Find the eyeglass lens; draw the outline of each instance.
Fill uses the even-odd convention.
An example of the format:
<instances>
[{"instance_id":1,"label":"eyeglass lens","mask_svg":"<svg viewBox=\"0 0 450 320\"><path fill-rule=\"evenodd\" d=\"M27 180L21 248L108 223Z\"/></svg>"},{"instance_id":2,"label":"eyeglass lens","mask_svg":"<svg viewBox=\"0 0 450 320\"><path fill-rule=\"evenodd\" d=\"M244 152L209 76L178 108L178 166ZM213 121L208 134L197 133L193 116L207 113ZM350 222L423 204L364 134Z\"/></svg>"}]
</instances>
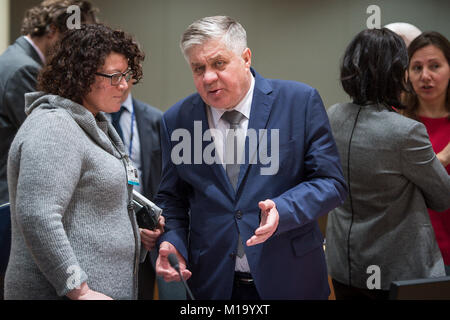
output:
<instances>
[{"instance_id":1,"label":"eyeglass lens","mask_svg":"<svg viewBox=\"0 0 450 320\"><path fill-rule=\"evenodd\" d=\"M123 76L124 77L126 82L130 81L132 74L131 70L130 70L124 74L120 73L119 73L112 75L111 80L112 85L118 85L121 81Z\"/></svg>"}]
</instances>

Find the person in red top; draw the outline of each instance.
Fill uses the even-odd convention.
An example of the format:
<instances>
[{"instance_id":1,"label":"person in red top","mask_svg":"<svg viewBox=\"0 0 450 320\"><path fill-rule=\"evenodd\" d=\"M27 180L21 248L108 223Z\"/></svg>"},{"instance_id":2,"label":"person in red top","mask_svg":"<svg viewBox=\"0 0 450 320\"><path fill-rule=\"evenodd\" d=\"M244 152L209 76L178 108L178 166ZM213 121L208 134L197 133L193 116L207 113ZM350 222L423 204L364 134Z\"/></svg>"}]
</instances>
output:
<instances>
[{"instance_id":1,"label":"person in red top","mask_svg":"<svg viewBox=\"0 0 450 320\"><path fill-rule=\"evenodd\" d=\"M406 95L405 105L407 106L406 115L419 121L425 125L434 150L439 160L450 175L450 97L449 93L450 63L450 45L448 39L438 32L425 32L412 41L408 49L409 60L408 75L408 82L412 88L411 93ZM436 212L429 209L430 217L446 267L446 273L450 276L450 208L444 212Z\"/></svg>"}]
</instances>

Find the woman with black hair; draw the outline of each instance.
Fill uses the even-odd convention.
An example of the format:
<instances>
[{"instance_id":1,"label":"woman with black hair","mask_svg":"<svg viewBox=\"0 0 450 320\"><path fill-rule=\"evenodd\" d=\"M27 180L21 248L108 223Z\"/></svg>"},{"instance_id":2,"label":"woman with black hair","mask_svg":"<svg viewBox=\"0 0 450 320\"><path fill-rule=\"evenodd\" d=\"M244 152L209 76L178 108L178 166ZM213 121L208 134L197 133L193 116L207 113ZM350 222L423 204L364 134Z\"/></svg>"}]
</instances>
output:
<instances>
[{"instance_id":1,"label":"woman with black hair","mask_svg":"<svg viewBox=\"0 0 450 320\"><path fill-rule=\"evenodd\" d=\"M404 89L404 77L408 62L406 47L402 39L388 29L363 30L354 38L346 49L341 68L341 84L353 101L349 103L338 104L329 108L328 114L341 158L342 165L349 188L349 196L344 204L329 213L326 235L326 254L328 266L337 299L387 299L391 282L399 280L445 276L444 266L427 211L427 205L439 212L450 207L450 178L434 153L424 126L420 123L398 114L395 110L403 108L399 101L400 94Z\"/></svg>"}]
</instances>

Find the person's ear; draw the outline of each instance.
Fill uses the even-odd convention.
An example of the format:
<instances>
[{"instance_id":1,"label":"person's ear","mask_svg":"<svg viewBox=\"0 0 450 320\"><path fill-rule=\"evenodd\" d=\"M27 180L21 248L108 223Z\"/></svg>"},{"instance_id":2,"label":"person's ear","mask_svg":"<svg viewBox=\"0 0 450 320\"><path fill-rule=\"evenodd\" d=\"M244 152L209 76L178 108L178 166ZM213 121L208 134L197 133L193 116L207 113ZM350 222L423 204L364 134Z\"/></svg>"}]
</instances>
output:
<instances>
[{"instance_id":1,"label":"person's ear","mask_svg":"<svg viewBox=\"0 0 450 320\"><path fill-rule=\"evenodd\" d=\"M52 24L48 27L48 30L46 34L47 37L50 38L55 38L53 37L57 36L58 30L56 26Z\"/></svg>"},{"instance_id":2,"label":"person's ear","mask_svg":"<svg viewBox=\"0 0 450 320\"><path fill-rule=\"evenodd\" d=\"M252 54L250 49L248 48L247 48L243 51L242 55L243 61L244 59L245 67L249 69L250 69L251 65L251 60Z\"/></svg>"}]
</instances>

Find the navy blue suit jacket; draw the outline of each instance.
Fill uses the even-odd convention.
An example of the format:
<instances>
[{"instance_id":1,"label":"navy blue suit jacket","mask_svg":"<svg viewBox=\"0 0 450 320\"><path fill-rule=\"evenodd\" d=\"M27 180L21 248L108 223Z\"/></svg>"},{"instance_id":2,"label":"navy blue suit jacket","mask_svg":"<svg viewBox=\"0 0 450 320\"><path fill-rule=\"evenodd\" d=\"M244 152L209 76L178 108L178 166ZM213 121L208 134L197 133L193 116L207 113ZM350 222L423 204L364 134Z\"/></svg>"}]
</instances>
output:
<instances>
[{"instance_id":1,"label":"navy blue suit jacket","mask_svg":"<svg viewBox=\"0 0 450 320\"><path fill-rule=\"evenodd\" d=\"M161 161L161 148L160 127L162 112L159 110L137 99L133 98L132 100L136 117L140 144L142 171L143 194L152 201L156 195L158 187L160 182L162 166Z\"/></svg>"},{"instance_id":2,"label":"navy blue suit jacket","mask_svg":"<svg viewBox=\"0 0 450 320\"><path fill-rule=\"evenodd\" d=\"M205 104L197 93L178 102L163 115L161 130L163 161L162 179L156 202L163 208L166 221L165 233L159 240L171 242L185 258L192 276L188 282L196 299L230 299L232 292L236 253L239 231L245 241L253 235L260 222L258 202L271 198L275 203L280 216L278 229L265 243L250 247L244 246L256 287L262 299L326 299L329 294L327 270L322 247L323 239L316 220L337 206L341 205L347 196L347 187L343 177L338 152L331 132L327 115L320 97L316 90L299 82L265 79L251 69L255 79L255 86L248 129L279 129L279 171L274 175L262 175L260 169L267 166L260 163L241 165L237 188L235 192L221 164L194 164L194 132L194 121L201 121L203 132L209 128ZM171 140L172 134L178 128L186 129L192 136L192 164L184 163L176 165L171 160L172 148L180 142ZM205 140L202 144L203 149L212 142ZM248 156L249 148L248 143L245 150Z\"/></svg>"}]
</instances>

